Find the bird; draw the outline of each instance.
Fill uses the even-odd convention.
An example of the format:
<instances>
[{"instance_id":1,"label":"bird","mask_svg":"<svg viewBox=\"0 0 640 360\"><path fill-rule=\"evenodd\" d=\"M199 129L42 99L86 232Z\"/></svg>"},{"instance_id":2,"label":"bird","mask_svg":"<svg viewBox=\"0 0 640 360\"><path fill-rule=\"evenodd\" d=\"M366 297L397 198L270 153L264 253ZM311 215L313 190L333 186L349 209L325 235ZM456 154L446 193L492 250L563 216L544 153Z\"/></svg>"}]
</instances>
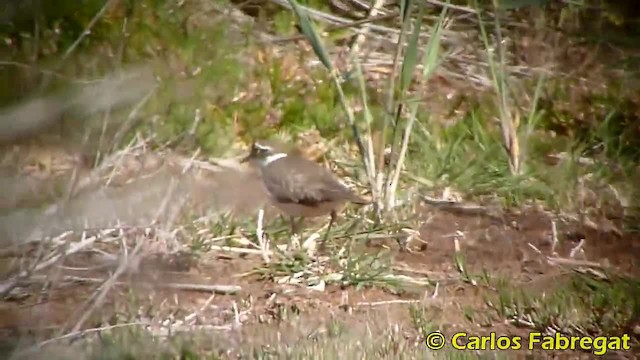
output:
<instances>
[{"instance_id":1,"label":"bird","mask_svg":"<svg viewBox=\"0 0 640 360\"><path fill-rule=\"evenodd\" d=\"M250 151L240 162L245 163L250 162L257 165L265 188L275 207L279 209L283 214L289 217L292 236L298 233L295 218L300 218L301 223L305 218L312 218L330 215L330 222L320 247L325 244L332 226L336 219L338 211L342 210L347 203L354 203L360 205L365 205L371 202L356 194L351 190L333 173L328 169L315 162L304 157L299 149L288 150L282 143L270 140L257 140L252 143Z\"/></svg>"}]
</instances>

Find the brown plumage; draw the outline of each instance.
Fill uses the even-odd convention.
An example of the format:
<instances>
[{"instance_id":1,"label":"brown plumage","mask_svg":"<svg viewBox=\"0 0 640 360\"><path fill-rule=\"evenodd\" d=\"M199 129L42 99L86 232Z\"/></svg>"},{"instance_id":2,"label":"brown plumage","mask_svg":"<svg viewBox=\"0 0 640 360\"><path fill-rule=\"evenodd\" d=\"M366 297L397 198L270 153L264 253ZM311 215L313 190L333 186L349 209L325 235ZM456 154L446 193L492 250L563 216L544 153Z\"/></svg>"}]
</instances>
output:
<instances>
[{"instance_id":1,"label":"brown plumage","mask_svg":"<svg viewBox=\"0 0 640 360\"><path fill-rule=\"evenodd\" d=\"M287 156L272 162L262 169L263 180L268 190L275 200L281 203L293 203L313 207L322 206L324 202L349 201L359 204L367 204L368 202L355 194L326 169L311 161L297 156Z\"/></svg>"},{"instance_id":2,"label":"brown plumage","mask_svg":"<svg viewBox=\"0 0 640 360\"><path fill-rule=\"evenodd\" d=\"M303 157L295 150L287 150L277 143L269 142L254 142L250 153L243 161L255 161L260 169L264 186L271 197L275 206L291 218L292 232L296 232L294 217L314 217L331 215L331 220L327 234L331 227L338 211L342 209L347 202L363 205L368 204L368 200L362 198L354 193L335 176L332 172L316 163Z\"/></svg>"}]
</instances>

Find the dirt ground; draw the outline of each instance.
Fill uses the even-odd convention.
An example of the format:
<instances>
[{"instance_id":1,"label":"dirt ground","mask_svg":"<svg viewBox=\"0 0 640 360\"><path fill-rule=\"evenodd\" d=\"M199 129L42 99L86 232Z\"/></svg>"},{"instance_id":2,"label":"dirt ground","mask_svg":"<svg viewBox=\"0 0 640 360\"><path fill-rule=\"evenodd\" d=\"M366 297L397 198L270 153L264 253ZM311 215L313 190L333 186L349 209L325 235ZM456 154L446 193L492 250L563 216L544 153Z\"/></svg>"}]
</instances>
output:
<instances>
[{"instance_id":1,"label":"dirt ground","mask_svg":"<svg viewBox=\"0 0 640 360\"><path fill-rule=\"evenodd\" d=\"M550 254L551 244L550 221L544 213L530 212L508 217L509 224L498 224L495 220L482 217L457 215L435 210L432 220L421 229L421 239L428 244L423 251L402 252L392 246L394 268L409 275L440 279L436 298L427 293L407 292L396 294L374 288L359 290L332 285L323 291L315 291L301 286L281 285L253 276L237 277L261 264L258 256L231 256L227 253L209 253L204 260L191 261L180 259L157 259L142 263L136 274L131 276L109 293L104 307L86 324L87 328L98 327L115 314L153 312L153 319L178 319L196 313L196 324L222 326L232 323L239 310L243 327L261 326L280 320L283 309L304 315L308 326L313 323L321 324L337 317L357 325L361 318L379 318L382 314L390 323L410 325L407 304L393 304L399 300L421 300L427 307L439 309L433 323L442 324L445 332L460 330L484 333L489 332L466 320L460 309L465 306L477 307L482 304L482 290L455 279L457 273L453 259L454 245L450 237L453 228L462 231L461 250L467 260L466 265L473 271L487 270L490 274L499 274L528 287L550 288L566 270L561 266L550 266L544 254ZM100 285L68 283L58 287L51 281L54 287L43 291L43 281L23 289L25 296L0 302L0 330L4 339L30 335L56 334L54 330L66 328L75 323L83 312L78 310ZM623 271L637 271L636 263L640 258L639 239L628 236L619 237L580 230L569 225L558 227L561 243L556 249L558 256L568 258L568 253L577 245L576 234L585 238L583 260L611 265ZM210 284L238 285L243 289L235 295L212 295L208 292L164 289L156 285L163 283ZM93 278L107 278L108 271L75 271L70 269L95 265L90 256L82 255L65 259L66 269L50 275L51 279L65 275ZM366 250L374 253L382 245L377 245ZM131 298L140 307L134 311Z\"/></svg>"},{"instance_id":2,"label":"dirt ground","mask_svg":"<svg viewBox=\"0 0 640 360\"><path fill-rule=\"evenodd\" d=\"M498 322L486 328L469 320L462 308L483 309L488 290L464 281L455 263L456 238L468 272L476 274L485 271L495 277L503 277L522 287L544 290L554 289L561 278L582 264L592 267L612 267L619 272L638 275L640 252L640 239L635 235L599 231L573 222L557 220L557 242L554 246L551 214L533 209L493 216L467 214L419 203L419 217L424 221L419 237L411 242L408 251L400 249L395 241L362 243L360 250L372 254L385 250L391 253L394 273L431 281L435 285L393 292L374 287L358 289L329 284L323 291L300 285L285 284L250 273L263 264L259 254L241 254L225 251L209 251L196 255L184 253L169 255L148 254L107 293L104 302L78 330L99 328L105 324L145 321L160 332L170 324L176 329L199 328L227 332L236 324L242 324L240 333L225 345L228 349L245 341L241 333L262 332L264 328L284 326L295 316L303 319L304 329L286 333L292 342L326 328L329 322L338 320L354 328L361 326L364 319L375 319L380 330L395 324L411 338L421 339L407 310L411 303L428 310L429 321L446 333L462 330L472 333L484 334L493 331L507 335L527 332ZM104 254L111 244L67 257L56 266L24 283L0 302L0 337L11 342L26 338L38 341L67 334L86 312L101 285L116 270L117 264L104 263ZM235 285L242 289L234 294L212 294L211 290L167 288L167 284ZM133 228L129 239L146 235ZM16 260L5 256L3 267ZM255 341L270 341L264 337Z\"/></svg>"}]
</instances>

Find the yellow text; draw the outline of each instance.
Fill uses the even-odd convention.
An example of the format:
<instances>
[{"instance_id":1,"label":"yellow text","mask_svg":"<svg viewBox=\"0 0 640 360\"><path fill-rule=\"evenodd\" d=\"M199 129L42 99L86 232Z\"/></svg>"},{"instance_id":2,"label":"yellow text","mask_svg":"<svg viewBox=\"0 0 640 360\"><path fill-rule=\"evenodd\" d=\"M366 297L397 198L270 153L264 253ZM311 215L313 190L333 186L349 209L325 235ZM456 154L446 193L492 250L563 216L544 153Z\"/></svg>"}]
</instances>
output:
<instances>
[{"instance_id":1,"label":"yellow text","mask_svg":"<svg viewBox=\"0 0 640 360\"><path fill-rule=\"evenodd\" d=\"M615 351L630 350L629 340L630 336L626 334L619 337L607 337L601 336L597 337L579 336L567 336L557 333L551 336L547 336L540 333L530 333L528 338L529 348L531 350L538 348L544 350L578 350L589 351L598 356L604 355L609 350Z\"/></svg>"}]
</instances>

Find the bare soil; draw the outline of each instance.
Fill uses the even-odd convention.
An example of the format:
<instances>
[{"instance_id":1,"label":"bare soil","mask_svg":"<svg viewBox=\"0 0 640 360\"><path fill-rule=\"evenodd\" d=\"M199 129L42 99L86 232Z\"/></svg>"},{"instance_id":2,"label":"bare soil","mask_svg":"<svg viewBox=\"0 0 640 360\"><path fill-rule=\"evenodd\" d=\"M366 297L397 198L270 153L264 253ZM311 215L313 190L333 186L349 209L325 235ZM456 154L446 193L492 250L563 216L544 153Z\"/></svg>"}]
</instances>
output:
<instances>
[{"instance_id":1,"label":"bare soil","mask_svg":"<svg viewBox=\"0 0 640 360\"><path fill-rule=\"evenodd\" d=\"M558 278L566 274L566 269L548 264L544 257L531 248L530 243L544 253L549 253L551 247L549 219L543 214L532 212L512 217L517 227L493 224L491 219L469 216L454 215L441 211L421 231L421 238L429 243L426 250L409 253L392 249L395 269L410 269L407 274L414 276L421 273L434 278L442 277L437 295L406 292L395 294L375 288L358 290L333 285L321 292L301 287L282 285L254 276L238 277L262 264L258 256L230 256L226 254L207 254L207 260L187 261L178 258L149 260L141 265L136 274L122 279L125 285L117 286L109 292L106 303L85 327L98 327L114 315L147 312L155 319L179 318L197 313L201 324L223 326L234 322L234 305L242 314L243 327L263 327L267 324L280 323L284 312L303 315L309 330L320 328L333 318L355 325L366 319L384 318L391 324L403 324L406 330L418 336L412 326L406 304L392 302L399 300L425 300L424 305L436 316L429 321L441 325L446 333L464 330L470 333L486 333L493 331L506 334L524 332L498 324L488 329L469 322L460 310L464 307L482 308L486 293L477 287L458 281L446 281L446 275L456 276L453 241L449 237L452 227L465 233L461 248L470 271L486 270L491 274L507 277L514 281L543 290L553 288ZM55 278L65 275L93 278L108 278L109 272L60 270L49 279L54 287L42 292L44 283L36 283L24 289L25 298L0 301L0 330L4 339L29 335L52 336L59 330L73 325L83 313L82 306L95 292L99 284L69 284L56 287ZM621 237L585 231L585 258L592 262L608 263L621 270L637 272L635 264L639 259L638 238L629 235ZM236 295L212 295L207 292L165 289L155 285L161 283L239 285L243 289ZM65 260L64 266L79 268L95 265L90 257L75 256ZM567 254L577 243L565 238L557 250L560 256ZM580 230L570 226L561 227L560 234L570 234ZM136 310L132 303L140 307Z\"/></svg>"},{"instance_id":2,"label":"bare soil","mask_svg":"<svg viewBox=\"0 0 640 360\"><path fill-rule=\"evenodd\" d=\"M466 319L463 308L486 309L485 298L491 291L463 281L454 261L456 236L468 271L476 274L485 271L495 277L504 277L524 287L545 291L561 284L558 280L571 271L571 266L579 266L581 262L615 268L618 272L639 275L640 239L638 234L617 235L568 222L557 221L558 244L553 248L551 214L540 210L524 210L495 216L469 215L420 205L420 216L425 222L420 231L420 239L410 245L410 251L402 251L391 241L363 246L363 251L374 253L386 248L391 252L395 273L428 279L438 284L436 294L433 287L412 291L391 292L376 288L359 289L330 285L322 292L301 286L279 284L250 272L263 263L259 256L212 251L198 254L149 255L131 272L120 277L121 283L108 292L104 303L82 327L96 328L108 323L146 319L161 327L163 322L189 319L190 323L183 325L212 326L224 333L230 325L238 321L242 323L242 332L262 332L264 328L286 326L293 315L303 318L306 335L325 328L329 322L338 320L354 328L360 327L364 319L375 320L381 329L396 323L411 337L419 338L408 312L409 303L421 301L421 306L429 312L429 321L448 333L464 330L470 333L487 333L493 330L504 335L527 332L498 322L484 328ZM60 264L0 302L0 338L17 340L25 336L41 340L66 334L86 311L88 302L102 284L98 281L72 282L68 276L96 280L109 278L117 265L101 264L97 253L80 253L67 258ZM165 284L239 285L242 291L232 295L213 295L208 291L166 289ZM569 264L553 263L550 258L568 259ZM297 341L292 332L282 331L290 336L289 341ZM582 239L581 251L575 250ZM243 342L241 333L236 341Z\"/></svg>"}]
</instances>

